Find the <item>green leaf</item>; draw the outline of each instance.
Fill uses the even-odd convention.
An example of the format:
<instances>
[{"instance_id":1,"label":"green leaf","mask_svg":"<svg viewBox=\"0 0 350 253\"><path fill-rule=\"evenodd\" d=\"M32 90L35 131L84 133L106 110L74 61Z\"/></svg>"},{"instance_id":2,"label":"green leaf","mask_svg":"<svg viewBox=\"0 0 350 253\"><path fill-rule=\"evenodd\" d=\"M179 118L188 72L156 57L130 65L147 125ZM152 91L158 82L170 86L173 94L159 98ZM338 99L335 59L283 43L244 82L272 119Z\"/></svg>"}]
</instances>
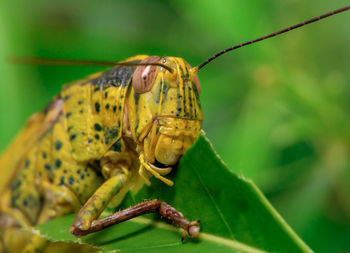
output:
<instances>
[{"instance_id":1,"label":"green leaf","mask_svg":"<svg viewBox=\"0 0 350 253\"><path fill-rule=\"evenodd\" d=\"M73 214L42 224L37 227L44 236L53 241L66 241L87 243L99 246L105 250L110 250L156 252L165 250L169 252L188 252L199 251L210 252L214 251L227 252L311 252L310 248L295 234L266 199L253 182L231 172L216 154L207 138L202 134L197 141L180 161L177 171L169 177L175 181L175 186L170 187L159 181L153 179L151 187L144 187L134 196L129 193L122 204L121 208L149 199L157 198L170 204L180 211L190 220L201 220L201 232L198 237L193 239L187 238L183 244L180 240L181 232L173 226L160 219L158 215L147 215L116 225L97 233L78 239L68 233L68 229L74 218Z\"/></svg>"}]
</instances>

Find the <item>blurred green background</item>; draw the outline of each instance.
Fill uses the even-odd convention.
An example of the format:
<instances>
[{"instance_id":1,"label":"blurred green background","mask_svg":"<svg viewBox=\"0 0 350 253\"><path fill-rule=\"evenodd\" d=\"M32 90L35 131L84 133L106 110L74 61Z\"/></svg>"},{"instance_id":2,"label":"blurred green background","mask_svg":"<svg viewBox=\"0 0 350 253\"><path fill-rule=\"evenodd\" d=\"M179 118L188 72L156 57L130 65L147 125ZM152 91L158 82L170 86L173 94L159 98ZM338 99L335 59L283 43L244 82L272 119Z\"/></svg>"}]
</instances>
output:
<instances>
[{"instance_id":1,"label":"blurred green background","mask_svg":"<svg viewBox=\"0 0 350 253\"><path fill-rule=\"evenodd\" d=\"M202 85L201 101L204 113L204 128L218 153L232 170L254 180L285 219L310 247L319 252L342 252L350 250L350 116L350 11L278 37L235 51L220 58L200 71L199 75ZM99 67L35 66L12 65L4 60L7 56L28 56L73 59L121 60L139 54L181 56L192 65L196 65L217 51L349 4L346 0L325 1L277 0L222 0L218 1L200 0L95 1L91 0L80 1L62 0L49 1L41 0L1 0L0 8L0 150L4 150L31 114L42 109L59 90L62 84L104 69Z\"/></svg>"}]
</instances>

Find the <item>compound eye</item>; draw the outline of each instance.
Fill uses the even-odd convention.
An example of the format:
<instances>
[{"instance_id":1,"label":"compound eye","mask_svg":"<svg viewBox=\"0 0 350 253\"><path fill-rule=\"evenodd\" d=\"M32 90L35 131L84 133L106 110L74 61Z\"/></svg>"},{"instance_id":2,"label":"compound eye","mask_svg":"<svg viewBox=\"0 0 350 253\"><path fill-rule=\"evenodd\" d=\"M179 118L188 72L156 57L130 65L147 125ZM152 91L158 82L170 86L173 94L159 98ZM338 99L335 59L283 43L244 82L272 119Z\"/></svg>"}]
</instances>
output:
<instances>
[{"instance_id":1,"label":"compound eye","mask_svg":"<svg viewBox=\"0 0 350 253\"><path fill-rule=\"evenodd\" d=\"M152 85L158 66L147 65L145 66L138 66L135 71L133 75L132 85L136 93L144 93L150 91L152 87ZM158 63L161 58L158 56L151 56L140 62L143 63Z\"/></svg>"},{"instance_id":2,"label":"compound eye","mask_svg":"<svg viewBox=\"0 0 350 253\"><path fill-rule=\"evenodd\" d=\"M192 80L195 85L197 89L199 95L201 92L201 85L199 79L197 75L196 74L193 78L193 80Z\"/></svg>"}]
</instances>

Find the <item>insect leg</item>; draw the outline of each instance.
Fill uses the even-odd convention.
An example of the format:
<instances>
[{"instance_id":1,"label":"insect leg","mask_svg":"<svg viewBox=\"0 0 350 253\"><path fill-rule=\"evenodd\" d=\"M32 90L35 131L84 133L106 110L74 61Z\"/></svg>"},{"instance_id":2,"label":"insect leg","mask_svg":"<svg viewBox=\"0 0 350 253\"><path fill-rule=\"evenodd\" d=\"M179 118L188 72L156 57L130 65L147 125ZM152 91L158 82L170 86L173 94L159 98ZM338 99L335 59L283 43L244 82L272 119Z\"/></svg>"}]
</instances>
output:
<instances>
[{"instance_id":1,"label":"insect leg","mask_svg":"<svg viewBox=\"0 0 350 253\"><path fill-rule=\"evenodd\" d=\"M70 188L64 185L58 186L44 180L41 185L41 190L44 194L45 200L38 218L38 222L39 224L48 220L66 215L66 214L79 211L81 207L81 203L74 193L70 189Z\"/></svg>"},{"instance_id":2,"label":"insect leg","mask_svg":"<svg viewBox=\"0 0 350 253\"><path fill-rule=\"evenodd\" d=\"M182 240L187 234L191 237L195 237L198 233L200 229L198 225L199 221L193 221L191 222L184 218L183 214L175 209L175 208L164 202L154 199L155 200L146 201L125 209L117 212L105 218L98 220L93 221L90 228L84 231L76 231L76 236L81 236L86 235L90 233L99 231L110 226L126 221L144 214L153 213L159 213L163 217L171 221L183 229Z\"/></svg>"},{"instance_id":3,"label":"insect leg","mask_svg":"<svg viewBox=\"0 0 350 253\"><path fill-rule=\"evenodd\" d=\"M69 231L74 235L79 235L80 231L84 231L89 229L93 220L97 219L113 197L116 195L125 183L127 179L127 171L121 170L119 173L110 178L101 185L90 198L80 210L75 220L71 226Z\"/></svg>"},{"instance_id":4,"label":"insect leg","mask_svg":"<svg viewBox=\"0 0 350 253\"><path fill-rule=\"evenodd\" d=\"M23 212L17 208L9 206L7 201L3 201L0 206L0 252L14 253L21 252L40 252L45 248L46 244L46 240L44 239L34 238L36 237L41 237L33 234L30 230L30 227L33 225Z\"/></svg>"}]
</instances>

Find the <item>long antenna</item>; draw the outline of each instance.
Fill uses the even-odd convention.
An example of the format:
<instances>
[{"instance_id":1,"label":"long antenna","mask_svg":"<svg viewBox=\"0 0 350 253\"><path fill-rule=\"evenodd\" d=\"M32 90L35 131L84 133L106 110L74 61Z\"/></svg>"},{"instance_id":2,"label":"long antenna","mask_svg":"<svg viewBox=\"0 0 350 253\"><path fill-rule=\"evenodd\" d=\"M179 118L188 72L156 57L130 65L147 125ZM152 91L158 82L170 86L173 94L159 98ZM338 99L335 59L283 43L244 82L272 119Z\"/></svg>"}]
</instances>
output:
<instances>
[{"instance_id":1,"label":"long antenna","mask_svg":"<svg viewBox=\"0 0 350 253\"><path fill-rule=\"evenodd\" d=\"M348 10L350 9L350 5L342 8L329 12L320 16L316 17L313 18L295 25L289 27L279 31L260 37L256 39L245 42L241 44L237 45L234 46L221 51L216 54L203 62L196 67L197 71L218 57L228 52L248 45L267 39L284 33L295 29L303 26L320 20L331 16Z\"/></svg>"},{"instance_id":2,"label":"long antenna","mask_svg":"<svg viewBox=\"0 0 350 253\"><path fill-rule=\"evenodd\" d=\"M102 61L89 60L59 59L39 58L35 57L12 57L8 58L9 61L15 63L27 64L48 65L61 65L90 66L88 65L95 66L147 66L151 65L155 66L159 66L164 68L170 72L172 72L172 69L170 67L160 63L146 63L128 62L124 62Z\"/></svg>"}]
</instances>

